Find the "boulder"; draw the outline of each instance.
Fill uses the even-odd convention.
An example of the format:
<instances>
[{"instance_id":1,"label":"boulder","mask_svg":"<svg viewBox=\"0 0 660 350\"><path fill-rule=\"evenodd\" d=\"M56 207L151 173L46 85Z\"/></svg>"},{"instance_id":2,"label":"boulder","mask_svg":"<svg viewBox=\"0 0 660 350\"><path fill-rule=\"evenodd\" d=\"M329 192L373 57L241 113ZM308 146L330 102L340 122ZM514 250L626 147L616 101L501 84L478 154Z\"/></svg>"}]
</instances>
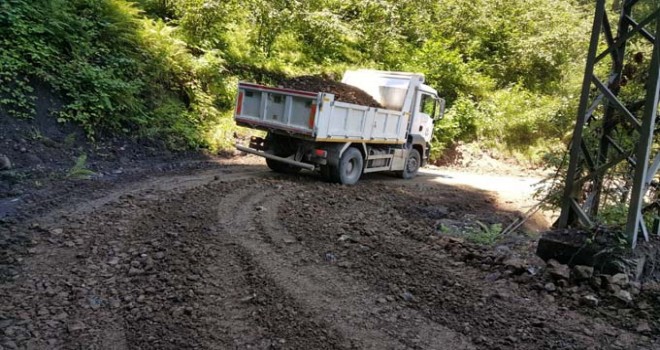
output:
<instances>
[{"instance_id":1,"label":"boulder","mask_svg":"<svg viewBox=\"0 0 660 350\"><path fill-rule=\"evenodd\" d=\"M628 304L632 303L633 299L631 293L627 291L623 290L620 290L615 293L614 294L615 297L625 303Z\"/></svg>"},{"instance_id":2,"label":"boulder","mask_svg":"<svg viewBox=\"0 0 660 350\"><path fill-rule=\"evenodd\" d=\"M549 260L547 265L549 274L556 279L561 280L561 279L568 280L570 277L570 270L568 266L560 263L553 259Z\"/></svg>"},{"instance_id":3,"label":"boulder","mask_svg":"<svg viewBox=\"0 0 660 350\"><path fill-rule=\"evenodd\" d=\"M508 269L513 270L514 273L521 273L525 272L526 268L527 265L525 261L519 258L515 257L510 257L506 259L505 259L503 263L504 266Z\"/></svg>"},{"instance_id":4,"label":"boulder","mask_svg":"<svg viewBox=\"0 0 660 350\"><path fill-rule=\"evenodd\" d=\"M575 265L571 271L571 275L574 281L583 281L588 280L593 276L594 268L590 266L579 265Z\"/></svg>"},{"instance_id":5,"label":"boulder","mask_svg":"<svg viewBox=\"0 0 660 350\"><path fill-rule=\"evenodd\" d=\"M2 154L0 154L0 171L3 170L9 170L12 168L12 164L10 160L6 155Z\"/></svg>"},{"instance_id":6,"label":"boulder","mask_svg":"<svg viewBox=\"0 0 660 350\"><path fill-rule=\"evenodd\" d=\"M609 281L611 284L616 285L620 287L624 287L628 285L629 283L629 278L627 274L622 273L618 273L618 274L612 276L610 280Z\"/></svg>"}]
</instances>

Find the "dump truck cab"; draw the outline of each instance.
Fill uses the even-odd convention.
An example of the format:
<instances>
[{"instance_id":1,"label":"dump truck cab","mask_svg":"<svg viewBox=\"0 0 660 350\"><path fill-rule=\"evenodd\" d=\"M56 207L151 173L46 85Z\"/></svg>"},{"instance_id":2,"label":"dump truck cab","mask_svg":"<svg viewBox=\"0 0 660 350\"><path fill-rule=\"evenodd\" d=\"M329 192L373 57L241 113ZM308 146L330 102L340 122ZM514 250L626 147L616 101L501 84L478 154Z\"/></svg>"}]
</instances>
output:
<instances>
[{"instance_id":1,"label":"dump truck cab","mask_svg":"<svg viewBox=\"0 0 660 350\"><path fill-rule=\"evenodd\" d=\"M438 97L437 91L429 86L421 83L417 93L416 100L412 113L412 122L409 134L417 134L423 137L426 142L430 142L432 138L433 134L434 121L438 120L443 115L444 109L444 101Z\"/></svg>"}]
</instances>

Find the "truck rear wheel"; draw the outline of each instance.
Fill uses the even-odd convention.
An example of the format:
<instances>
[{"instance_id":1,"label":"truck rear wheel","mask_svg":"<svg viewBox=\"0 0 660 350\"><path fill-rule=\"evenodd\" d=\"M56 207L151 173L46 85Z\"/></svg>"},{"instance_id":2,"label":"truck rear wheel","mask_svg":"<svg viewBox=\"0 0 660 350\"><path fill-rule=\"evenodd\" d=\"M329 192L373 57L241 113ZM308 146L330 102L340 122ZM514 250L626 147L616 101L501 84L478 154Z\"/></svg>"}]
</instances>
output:
<instances>
[{"instance_id":1,"label":"truck rear wheel","mask_svg":"<svg viewBox=\"0 0 660 350\"><path fill-rule=\"evenodd\" d=\"M266 152L276 156L286 158L296 153L296 148L289 138L277 134L269 133L266 138ZM295 174L299 172L301 168L271 159L266 158L266 165L274 172L290 174Z\"/></svg>"},{"instance_id":2,"label":"truck rear wheel","mask_svg":"<svg viewBox=\"0 0 660 350\"><path fill-rule=\"evenodd\" d=\"M335 169L337 168L330 165L321 165L320 168L320 173L323 178L327 181L332 183L336 183L340 181L335 177L338 175L338 171Z\"/></svg>"},{"instance_id":3,"label":"truck rear wheel","mask_svg":"<svg viewBox=\"0 0 660 350\"><path fill-rule=\"evenodd\" d=\"M364 160L360 151L355 148L348 148L341 157L338 167L330 167L332 180L347 185L353 185L358 182L362 174L364 164Z\"/></svg>"},{"instance_id":4,"label":"truck rear wheel","mask_svg":"<svg viewBox=\"0 0 660 350\"><path fill-rule=\"evenodd\" d=\"M414 178L417 174L420 168L421 164L421 157L420 153L416 149L412 149L407 157L405 165L403 171L399 172L398 175L404 179L410 179Z\"/></svg>"}]
</instances>

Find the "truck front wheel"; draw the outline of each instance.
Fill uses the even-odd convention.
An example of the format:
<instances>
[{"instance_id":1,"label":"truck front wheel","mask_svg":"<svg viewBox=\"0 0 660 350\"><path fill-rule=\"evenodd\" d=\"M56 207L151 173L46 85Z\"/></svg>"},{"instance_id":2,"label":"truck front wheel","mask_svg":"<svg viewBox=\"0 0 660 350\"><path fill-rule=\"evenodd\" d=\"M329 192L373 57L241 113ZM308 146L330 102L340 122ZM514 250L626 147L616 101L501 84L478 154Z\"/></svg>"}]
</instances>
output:
<instances>
[{"instance_id":1,"label":"truck front wheel","mask_svg":"<svg viewBox=\"0 0 660 350\"><path fill-rule=\"evenodd\" d=\"M406 160L403 171L399 172L399 176L405 179L410 179L414 178L417 174L420 168L421 164L421 157L420 153L416 149L412 149L409 154Z\"/></svg>"},{"instance_id":2,"label":"truck front wheel","mask_svg":"<svg viewBox=\"0 0 660 350\"><path fill-rule=\"evenodd\" d=\"M364 163L362 155L358 149L354 148L348 148L341 157L338 167L331 167L330 169L333 173L332 179L342 184L349 185L353 185L358 182L362 174Z\"/></svg>"}]
</instances>

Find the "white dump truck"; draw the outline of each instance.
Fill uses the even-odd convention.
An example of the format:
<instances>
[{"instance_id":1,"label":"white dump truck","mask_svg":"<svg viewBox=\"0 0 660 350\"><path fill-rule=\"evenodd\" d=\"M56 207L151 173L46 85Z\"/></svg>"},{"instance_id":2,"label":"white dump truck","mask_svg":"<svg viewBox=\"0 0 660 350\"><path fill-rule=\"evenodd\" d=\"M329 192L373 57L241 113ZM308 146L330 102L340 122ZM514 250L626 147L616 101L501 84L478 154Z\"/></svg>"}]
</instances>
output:
<instances>
[{"instance_id":1,"label":"white dump truck","mask_svg":"<svg viewBox=\"0 0 660 350\"><path fill-rule=\"evenodd\" d=\"M424 84L423 74L367 70L358 70L345 72L342 82L362 90L372 96L384 109L336 101L332 93L294 90L280 87L271 87L243 82L239 83L235 119L238 125L268 132L266 138L252 137L248 146L237 145L237 150L264 157L270 169L277 172L293 173L303 169L318 171L329 181L350 185L355 184L363 173L382 172L394 172L406 179L412 178L428 160L434 122L442 117L444 112L444 100L439 97L436 90Z\"/></svg>"}]
</instances>

